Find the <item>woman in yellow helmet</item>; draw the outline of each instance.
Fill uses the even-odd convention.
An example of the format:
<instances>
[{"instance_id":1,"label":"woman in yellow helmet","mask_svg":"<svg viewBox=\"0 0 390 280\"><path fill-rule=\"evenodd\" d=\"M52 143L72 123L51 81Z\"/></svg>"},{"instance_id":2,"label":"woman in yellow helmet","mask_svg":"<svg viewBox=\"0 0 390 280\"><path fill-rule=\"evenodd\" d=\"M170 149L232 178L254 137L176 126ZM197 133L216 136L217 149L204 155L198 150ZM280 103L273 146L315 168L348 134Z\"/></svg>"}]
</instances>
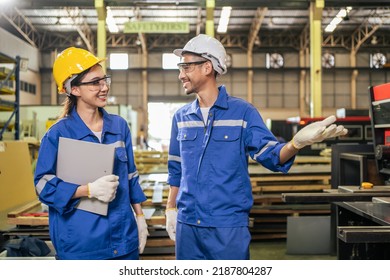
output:
<instances>
[{"instance_id":1,"label":"woman in yellow helmet","mask_svg":"<svg viewBox=\"0 0 390 280\"><path fill-rule=\"evenodd\" d=\"M53 74L60 94L64 93L68 96L64 102L63 112L59 121L50 128L42 139L34 178L36 191L41 201L49 206L49 226L51 239L54 245L58 259L139 259L139 253L143 252L148 233L147 227L140 203L146 200L138 181L138 174L134 161L130 132L127 122L119 116L107 113L103 108L107 103L111 80L99 63L105 59L98 58L86 50L70 47L58 55L53 66ZM115 146L115 158L113 174L107 175L85 185L79 185L64 181L56 176L56 168L59 137L69 138ZM108 203L108 212L106 216L89 211L78 209L79 199L93 199Z\"/></svg>"}]
</instances>

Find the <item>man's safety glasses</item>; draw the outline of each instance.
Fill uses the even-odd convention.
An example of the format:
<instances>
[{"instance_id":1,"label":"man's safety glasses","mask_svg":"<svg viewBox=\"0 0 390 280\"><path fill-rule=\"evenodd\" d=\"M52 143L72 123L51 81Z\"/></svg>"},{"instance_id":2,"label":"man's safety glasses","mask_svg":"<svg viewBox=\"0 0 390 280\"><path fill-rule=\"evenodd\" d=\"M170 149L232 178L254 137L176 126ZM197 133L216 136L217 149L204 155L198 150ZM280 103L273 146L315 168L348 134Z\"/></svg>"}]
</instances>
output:
<instances>
[{"instance_id":1,"label":"man's safety glasses","mask_svg":"<svg viewBox=\"0 0 390 280\"><path fill-rule=\"evenodd\" d=\"M184 71L184 73L189 73L193 71L194 71L196 65L200 65L203 64L209 60L205 60L203 61L199 61L183 63L178 63L177 65L179 69L180 73L182 71Z\"/></svg>"}]
</instances>

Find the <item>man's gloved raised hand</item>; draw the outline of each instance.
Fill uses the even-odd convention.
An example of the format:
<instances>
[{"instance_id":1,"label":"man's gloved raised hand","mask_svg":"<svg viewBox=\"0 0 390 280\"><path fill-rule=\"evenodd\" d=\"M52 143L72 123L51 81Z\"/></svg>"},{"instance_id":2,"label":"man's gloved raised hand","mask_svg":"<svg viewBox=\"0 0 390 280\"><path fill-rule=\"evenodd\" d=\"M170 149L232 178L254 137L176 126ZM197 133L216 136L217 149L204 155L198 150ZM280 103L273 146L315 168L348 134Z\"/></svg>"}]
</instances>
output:
<instances>
[{"instance_id":1,"label":"man's gloved raised hand","mask_svg":"<svg viewBox=\"0 0 390 280\"><path fill-rule=\"evenodd\" d=\"M166 218L166 230L171 240L175 241L176 235L176 228L177 216L177 212L176 208L169 208L165 210Z\"/></svg>"},{"instance_id":2,"label":"man's gloved raised hand","mask_svg":"<svg viewBox=\"0 0 390 280\"><path fill-rule=\"evenodd\" d=\"M106 202L111 202L115 197L117 188L119 184L119 177L115 175L108 175L101 177L96 180L92 183L88 183L88 197L91 198L96 198L101 201Z\"/></svg>"},{"instance_id":3,"label":"man's gloved raised hand","mask_svg":"<svg viewBox=\"0 0 390 280\"><path fill-rule=\"evenodd\" d=\"M142 254L144 250L146 244L147 238L148 235L149 237L149 232L148 232L146 220L144 215L136 215L136 220L138 229L139 243L139 253Z\"/></svg>"},{"instance_id":4,"label":"man's gloved raised hand","mask_svg":"<svg viewBox=\"0 0 390 280\"><path fill-rule=\"evenodd\" d=\"M324 120L315 122L306 126L297 132L293 138L291 142L296 149L300 149L308 145L315 143L321 142L326 139L344 135L348 134L348 130L341 125L337 126L338 125L332 124L336 121L336 117L332 115Z\"/></svg>"}]
</instances>

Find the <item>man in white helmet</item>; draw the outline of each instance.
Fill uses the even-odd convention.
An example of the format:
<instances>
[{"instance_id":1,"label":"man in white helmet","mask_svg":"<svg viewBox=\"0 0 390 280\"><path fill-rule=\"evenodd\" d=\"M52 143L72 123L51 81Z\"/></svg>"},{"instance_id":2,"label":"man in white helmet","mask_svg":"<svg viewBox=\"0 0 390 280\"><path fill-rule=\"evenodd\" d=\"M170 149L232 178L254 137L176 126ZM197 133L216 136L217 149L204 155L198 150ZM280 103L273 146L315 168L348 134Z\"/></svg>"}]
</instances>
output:
<instances>
[{"instance_id":1,"label":"man in white helmet","mask_svg":"<svg viewBox=\"0 0 390 280\"><path fill-rule=\"evenodd\" d=\"M333 115L323 121L314 123L299 131L289 143L279 143L273 134L268 130L256 108L244 100L228 95L225 86L217 86L217 77L226 73L226 53L222 44L217 40L209 36L201 34L190 40L183 49L177 49L173 52L182 59L178 65L180 73L179 77L187 94L196 94L196 100L178 110L173 117L168 163L170 191L166 211L166 228L171 239L176 241L176 259L249 259L249 246L251 237L248 227L250 210L253 204L252 191L248 169L248 156L272 171L287 173L291 166L298 151L305 146L328 138L346 134L347 130L342 127L331 124L336 120Z\"/></svg>"}]
</instances>

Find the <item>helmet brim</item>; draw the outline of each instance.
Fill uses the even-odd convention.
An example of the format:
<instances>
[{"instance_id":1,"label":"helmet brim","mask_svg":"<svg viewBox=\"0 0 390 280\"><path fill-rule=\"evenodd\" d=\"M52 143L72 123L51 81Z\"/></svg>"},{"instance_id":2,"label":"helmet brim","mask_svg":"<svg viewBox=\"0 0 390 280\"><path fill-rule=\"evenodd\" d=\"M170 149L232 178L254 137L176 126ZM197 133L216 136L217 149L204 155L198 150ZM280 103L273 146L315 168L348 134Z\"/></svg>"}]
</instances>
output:
<instances>
[{"instance_id":1,"label":"helmet brim","mask_svg":"<svg viewBox=\"0 0 390 280\"><path fill-rule=\"evenodd\" d=\"M172 52L177 56L182 57L182 53L186 50L182 49L176 49Z\"/></svg>"},{"instance_id":2,"label":"helmet brim","mask_svg":"<svg viewBox=\"0 0 390 280\"><path fill-rule=\"evenodd\" d=\"M202 54L201 53L197 53L189 50L183 49L175 49L173 52L176 56L183 57L183 54L192 54L196 56L202 56Z\"/></svg>"}]
</instances>

